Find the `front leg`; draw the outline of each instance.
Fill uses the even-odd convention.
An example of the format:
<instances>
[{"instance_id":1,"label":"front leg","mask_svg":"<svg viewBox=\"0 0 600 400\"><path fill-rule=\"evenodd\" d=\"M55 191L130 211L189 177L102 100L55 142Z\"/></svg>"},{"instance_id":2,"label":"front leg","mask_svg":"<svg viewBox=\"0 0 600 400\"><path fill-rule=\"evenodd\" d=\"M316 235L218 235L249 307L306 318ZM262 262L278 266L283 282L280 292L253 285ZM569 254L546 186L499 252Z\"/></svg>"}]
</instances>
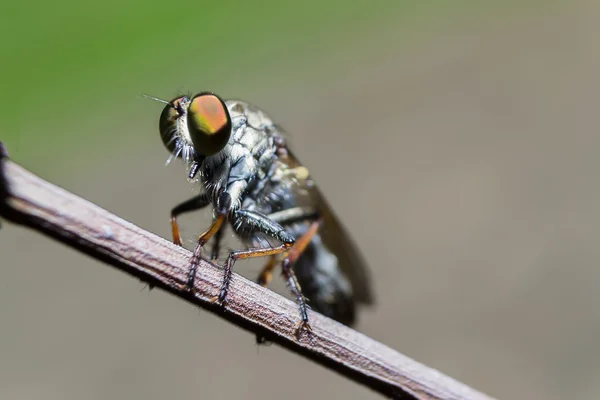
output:
<instances>
[{"instance_id":1,"label":"front leg","mask_svg":"<svg viewBox=\"0 0 600 400\"><path fill-rule=\"evenodd\" d=\"M222 228L217 231L214 237L212 249L211 254L211 261L216 264L219 257L223 235L227 228L228 227L224 226Z\"/></svg>"},{"instance_id":2,"label":"front leg","mask_svg":"<svg viewBox=\"0 0 600 400\"><path fill-rule=\"evenodd\" d=\"M179 226L177 221L177 217L184 213L193 211L198 210L205 207L210 204L210 199L207 193L203 193L201 194L181 203L174 207L171 211L171 221L173 240L174 243L179 246L182 246L182 244Z\"/></svg>"},{"instance_id":3,"label":"front leg","mask_svg":"<svg viewBox=\"0 0 600 400\"><path fill-rule=\"evenodd\" d=\"M258 232L261 232L282 243L280 246L258 249L240 250L231 252L225 264L224 271L224 277L219 295L214 297L212 301L222 303L225 301L229 289L234 263L239 259L243 259L268 256L273 256L284 252L294 244L295 238L289 233L278 223L270 219L265 215L257 212L245 210L237 210L234 215L233 225L236 231L250 234Z\"/></svg>"},{"instance_id":4,"label":"front leg","mask_svg":"<svg viewBox=\"0 0 600 400\"><path fill-rule=\"evenodd\" d=\"M186 287L187 291L192 291L194 287L194 282L201 256L202 248L222 227L223 223L227 219L227 214L231 206L231 195L225 191L220 194L218 203L217 216L211 225L204 233L199 236L198 241L191 258Z\"/></svg>"}]
</instances>

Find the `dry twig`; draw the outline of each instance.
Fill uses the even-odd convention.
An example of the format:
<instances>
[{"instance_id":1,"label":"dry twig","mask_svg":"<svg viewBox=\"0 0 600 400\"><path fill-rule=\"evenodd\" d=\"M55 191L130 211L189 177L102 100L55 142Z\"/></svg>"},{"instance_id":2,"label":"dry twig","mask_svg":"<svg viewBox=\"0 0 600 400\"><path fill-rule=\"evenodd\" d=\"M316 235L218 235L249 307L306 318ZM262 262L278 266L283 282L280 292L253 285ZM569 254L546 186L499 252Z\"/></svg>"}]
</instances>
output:
<instances>
[{"instance_id":1,"label":"dry twig","mask_svg":"<svg viewBox=\"0 0 600 400\"><path fill-rule=\"evenodd\" d=\"M297 307L295 303L238 275L234 276L225 308L209 303L210 298L217 294L222 278L222 269L205 261L200 264L195 296L182 289L186 279L190 252L177 246L118 217L91 203L45 181L9 160L0 142L0 215L11 221L28 226L136 277L220 316L240 327L264 336L270 340L371 388L389 397L403 399L458 399L487 400L491 398L439 372L416 362L386 346L315 312L310 312L312 332L296 337L295 329L298 318Z\"/></svg>"}]
</instances>

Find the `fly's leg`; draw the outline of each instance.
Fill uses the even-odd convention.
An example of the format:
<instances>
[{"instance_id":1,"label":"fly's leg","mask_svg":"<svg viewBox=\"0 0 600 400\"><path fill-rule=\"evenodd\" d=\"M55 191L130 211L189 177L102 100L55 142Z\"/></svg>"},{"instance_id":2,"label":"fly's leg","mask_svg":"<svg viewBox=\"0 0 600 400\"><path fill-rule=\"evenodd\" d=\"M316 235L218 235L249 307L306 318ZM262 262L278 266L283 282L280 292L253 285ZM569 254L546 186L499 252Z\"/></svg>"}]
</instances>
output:
<instances>
[{"instance_id":1,"label":"fly's leg","mask_svg":"<svg viewBox=\"0 0 600 400\"><path fill-rule=\"evenodd\" d=\"M215 235L214 238L212 250L211 255L211 259L215 264L217 261L219 256L220 250L221 241L224 233L226 229L226 227L222 227L224 228L218 230Z\"/></svg>"},{"instance_id":2,"label":"fly's leg","mask_svg":"<svg viewBox=\"0 0 600 400\"><path fill-rule=\"evenodd\" d=\"M188 273L188 277L186 285L186 289L190 291L194 288L194 283L200 259L203 246L221 229L224 221L226 220L228 211L231 205L231 196L226 192L222 192L219 198L216 218L208 229L200 235L190 261L190 268Z\"/></svg>"},{"instance_id":3,"label":"fly's leg","mask_svg":"<svg viewBox=\"0 0 600 400\"><path fill-rule=\"evenodd\" d=\"M313 221L308 230L296 241L294 245L284 256L282 263L282 274L285 278L290 289L296 298L299 305L302 319L296 328L299 333L300 329L311 330L308 320L306 300L302 293L301 287L297 279L293 270L293 265L302 254L314 236L318 231L322 223L318 210L307 207L294 207L277 212L269 215L270 218L283 224L302 221L308 222Z\"/></svg>"},{"instance_id":4,"label":"fly's leg","mask_svg":"<svg viewBox=\"0 0 600 400\"><path fill-rule=\"evenodd\" d=\"M269 219L280 224L288 224L292 222L312 219L316 219L318 216L317 211L312 209L303 207L294 207L267 215ZM276 266L278 261L276 256L272 256L263 268L257 280L258 284L264 287L268 286L272 279L272 271Z\"/></svg>"},{"instance_id":5,"label":"fly's leg","mask_svg":"<svg viewBox=\"0 0 600 400\"><path fill-rule=\"evenodd\" d=\"M311 329L308 323L308 316L306 300L302 293L300 285L292 268L293 264L304 252L321 225L322 220L320 219L312 223L308 230L297 240L279 224L263 214L245 210L240 210L235 213L234 225L239 231L261 232L281 242L282 245L270 248L233 251L229 256L225 264L223 281L219 295L214 297L212 301L224 302L228 292L235 260L266 256L274 256L278 254L285 253L282 263L282 272L300 307L301 320L296 328L297 331L304 330L310 331ZM264 269L269 273L269 263Z\"/></svg>"},{"instance_id":6,"label":"fly's leg","mask_svg":"<svg viewBox=\"0 0 600 400\"><path fill-rule=\"evenodd\" d=\"M285 278L290 289L295 297L300 309L301 320L296 327L297 334L302 330L310 331L312 330L309 324L307 310L306 299L303 294L299 283L292 268L293 265L306 249L314 236L318 231L323 220L319 219L311 224L309 228L301 237L297 239L293 246L287 251L281 264L282 268L282 273Z\"/></svg>"},{"instance_id":7,"label":"fly's leg","mask_svg":"<svg viewBox=\"0 0 600 400\"><path fill-rule=\"evenodd\" d=\"M288 224L296 221L313 220L319 216L318 211L314 209L306 207L294 207L273 213L268 215L268 218L280 224ZM263 268L256 282L265 288L272 280L272 272L278 263L278 256L271 256L269 260ZM270 343L263 335L256 335L256 343L259 345Z\"/></svg>"},{"instance_id":8,"label":"fly's leg","mask_svg":"<svg viewBox=\"0 0 600 400\"><path fill-rule=\"evenodd\" d=\"M247 259L251 258L269 256L283 253L292 245L288 243L286 243L276 247L257 249L241 250L231 252L225 265L224 274L224 278L219 295L212 298L210 301L215 302L224 303L227 296L233 270L233 264L239 259Z\"/></svg>"},{"instance_id":9,"label":"fly's leg","mask_svg":"<svg viewBox=\"0 0 600 400\"><path fill-rule=\"evenodd\" d=\"M173 240L174 244L183 247L182 244L180 231L177 219L178 216L184 213L193 211L198 210L207 206L210 202L209 197L204 193L199 195L185 201L172 208L171 213L171 223ZM149 284L149 289L153 289L153 285ZM197 171L193 173L195 174Z\"/></svg>"},{"instance_id":10,"label":"fly's leg","mask_svg":"<svg viewBox=\"0 0 600 400\"><path fill-rule=\"evenodd\" d=\"M265 248L234 251L230 253L225 264L224 271L224 278L221 287L220 294L212 299L213 302L223 303L226 299L231 279L234 263L239 259L244 259L268 256L275 256L284 252L294 244L295 238L283 228L280 224L269 219L266 215L251 211L245 210L239 210L235 212L233 225L236 230L243 232L261 232L282 243L280 246Z\"/></svg>"},{"instance_id":11,"label":"fly's leg","mask_svg":"<svg viewBox=\"0 0 600 400\"><path fill-rule=\"evenodd\" d=\"M198 210L207 206L210 202L209 196L205 192L188 200L183 202L176 206L171 210L171 221L173 240L174 243L179 246L182 246L181 236L177 220L178 216L184 213L193 211Z\"/></svg>"}]
</instances>

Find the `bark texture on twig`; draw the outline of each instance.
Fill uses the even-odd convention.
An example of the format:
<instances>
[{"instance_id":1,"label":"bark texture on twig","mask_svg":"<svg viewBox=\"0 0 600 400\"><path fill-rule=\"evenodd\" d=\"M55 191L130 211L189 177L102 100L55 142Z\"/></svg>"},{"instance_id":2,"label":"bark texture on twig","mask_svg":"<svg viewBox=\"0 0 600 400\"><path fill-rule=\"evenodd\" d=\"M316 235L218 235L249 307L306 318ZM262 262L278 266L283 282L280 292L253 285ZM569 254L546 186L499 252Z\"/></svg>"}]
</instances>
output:
<instances>
[{"instance_id":1,"label":"bark texture on twig","mask_svg":"<svg viewBox=\"0 0 600 400\"><path fill-rule=\"evenodd\" d=\"M209 299L218 293L223 274L220 268L205 261L201 262L195 284L196 294L192 295L183 289L186 282L190 252L136 226L77 196L47 182L9 160L0 142L0 215L11 221L28 226L107 263L140 279L220 316L245 329L263 335L268 339L334 370L389 397L404 399L458 399L489 400L489 397L435 370L425 366L374 340L315 312L309 313L312 329L312 334L304 332L297 338L295 328L299 319L297 307L295 303L238 275L233 278L226 305L222 307L210 303Z\"/></svg>"}]
</instances>

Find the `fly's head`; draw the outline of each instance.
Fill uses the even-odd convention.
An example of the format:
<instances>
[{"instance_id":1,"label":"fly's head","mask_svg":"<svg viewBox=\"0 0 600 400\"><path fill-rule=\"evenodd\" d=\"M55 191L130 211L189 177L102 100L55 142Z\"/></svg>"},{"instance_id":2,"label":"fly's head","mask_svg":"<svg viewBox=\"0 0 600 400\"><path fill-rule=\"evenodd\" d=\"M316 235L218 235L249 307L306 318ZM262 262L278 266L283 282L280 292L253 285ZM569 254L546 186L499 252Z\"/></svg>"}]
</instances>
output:
<instances>
[{"instance_id":1,"label":"fly's head","mask_svg":"<svg viewBox=\"0 0 600 400\"><path fill-rule=\"evenodd\" d=\"M180 96L166 103L159 120L159 129L162 140L167 149L173 154L169 160L174 157L182 158L189 167L193 162L203 158L212 156L220 152L227 144L231 135L232 127L231 117L223 100L215 94L208 92L203 92L192 97Z\"/></svg>"}]
</instances>

